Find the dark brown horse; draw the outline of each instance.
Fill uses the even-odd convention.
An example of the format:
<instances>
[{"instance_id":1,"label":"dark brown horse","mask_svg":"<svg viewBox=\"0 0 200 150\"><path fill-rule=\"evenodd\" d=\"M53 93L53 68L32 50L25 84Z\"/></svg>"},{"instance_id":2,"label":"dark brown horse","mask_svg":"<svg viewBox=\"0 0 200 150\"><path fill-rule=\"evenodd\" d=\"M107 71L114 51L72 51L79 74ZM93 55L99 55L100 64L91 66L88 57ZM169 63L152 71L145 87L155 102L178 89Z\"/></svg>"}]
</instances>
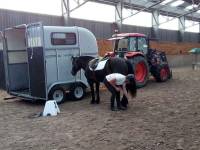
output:
<instances>
[{"instance_id":1,"label":"dark brown horse","mask_svg":"<svg viewBox=\"0 0 200 150\"><path fill-rule=\"evenodd\" d=\"M72 57L72 67L71 74L75 76L77 72L81 69L82 69L85 71L85 75L87 79L89 85L90 85L92 96L91 104L97 103L97 105L100 101L99 92L99 88L100 82L104 82L102 81L104 80L106 75L113 73L120 73L124 75L130 74L134 74L134 72L132 68L132 65L126 60L122 58L114 57L110 57L107 61L104 68L102 70L92 71L88 65L91 60L95 58L94 57L88 56L82 56L78 57ZM96 101L95 99L94 82L96 85ZM134 91L136 94L136 85L133 87L135 91Z\"/></svg>"}]
</instances>

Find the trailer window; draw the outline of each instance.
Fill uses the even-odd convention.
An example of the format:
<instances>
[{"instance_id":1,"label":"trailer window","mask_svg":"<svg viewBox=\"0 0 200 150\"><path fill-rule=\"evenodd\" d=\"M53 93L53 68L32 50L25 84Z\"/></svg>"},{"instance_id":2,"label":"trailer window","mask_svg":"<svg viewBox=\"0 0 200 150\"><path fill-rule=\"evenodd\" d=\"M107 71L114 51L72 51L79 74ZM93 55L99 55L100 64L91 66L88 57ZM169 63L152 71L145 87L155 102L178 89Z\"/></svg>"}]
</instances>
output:
<instances>
[{"instance_id":1,"label":"trailer window","mask_svg":"<svg viewBox=\"0 0 200 150\"><path fill-rule=\"evenodd\" d=\"M52 45L75 45L76 43L76 34L74 33L52 33L51 40Z\"/></svg>"}]
</instances>

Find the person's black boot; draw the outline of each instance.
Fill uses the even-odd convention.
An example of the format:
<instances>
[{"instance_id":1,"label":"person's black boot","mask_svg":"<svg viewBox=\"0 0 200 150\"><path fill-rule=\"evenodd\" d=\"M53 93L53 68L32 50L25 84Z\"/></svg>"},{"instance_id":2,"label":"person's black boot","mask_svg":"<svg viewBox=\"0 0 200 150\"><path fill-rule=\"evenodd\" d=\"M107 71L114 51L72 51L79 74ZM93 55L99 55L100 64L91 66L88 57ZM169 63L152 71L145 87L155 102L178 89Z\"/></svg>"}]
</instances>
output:
<instances>
[{"instance_id":1,"label":"person's black boot","mask_svg":"<svg viewBox=\"0 0 200 150\"><path fill-rule=\"evenodd\" d=\"M117 108L120 110L126 110L127 108L128 107L120 106Z\"/></svg>"},{"instance_id":2,"label":"person's black boot","mask_svg":"<svg viewBox=\"0 0 200 150\"><path fill-rule=\"evenodd\" d=\"M125 107L126 108L127 108L128 102L128 100L127 99L124 95L121 100L121 106Z\"/></svg>"},{"instance_id":3,"label":"person's black boot","mask_svg":"<svg viewBox=\"0 0 200 150\"><path fill-rule=\"evenodd\" d=\"M119 110L114 107L111 107L111 111L117 111Z\"/></svg>"}]
</instances>

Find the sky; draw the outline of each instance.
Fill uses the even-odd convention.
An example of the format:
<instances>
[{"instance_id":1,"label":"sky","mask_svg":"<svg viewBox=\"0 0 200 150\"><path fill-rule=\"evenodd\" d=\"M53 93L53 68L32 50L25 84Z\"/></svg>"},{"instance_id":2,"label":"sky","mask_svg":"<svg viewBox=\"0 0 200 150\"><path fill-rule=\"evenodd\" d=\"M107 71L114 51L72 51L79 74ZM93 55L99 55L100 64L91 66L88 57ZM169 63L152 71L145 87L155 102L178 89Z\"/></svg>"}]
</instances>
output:
<instances>
[{"instance_id":1,"label":"sky","mask_svg":"<svg viewBox=\"0 0 200 150\"><path fill-rule=\"evenodd\" d=\"M22 11L37 13L47 14L60 16L62 15L61 6L61 0L0 0L0 8L7 9Z\"/></svg>"},{"instance_id":2,"label":"sky","mask_svg":"<svg viewBox=\"0 0 200 150\"><path fill-rule=\"evenodd\" d=\"M13 10L29 12L45 14L60 16L62 15L61 2L61 0L0 0L0 8ZM115 7L110 5L101 4L92 2L87 2L87 3L70 13L72 18L77 18L89 20L93 20L105 22L115 22ZM138 14L128 18L123 21L124 24L135 25L140 26L151 27L152 25L152 17L151 13L143 12L138 13ZM178 19L175 19L167 23L162 24L158 27L164 29L178 30ZM187 22L186 20L186 26L188 26L185 31L194 32L199 32L199 24L198 24L191 22ZM123 9L123 17L126 17L137 12L138 11L134 10ZM166 22L166 20L170 19L170 17L166 17L160 16L159 19L160 23L165 22ZM72 9L77 6L77 5L74 0L70 0L70 8ZM195 26L192 27L192 24L195 24ZM80 0L81 3L84 0Z\"/></svg>"}]
</instances>

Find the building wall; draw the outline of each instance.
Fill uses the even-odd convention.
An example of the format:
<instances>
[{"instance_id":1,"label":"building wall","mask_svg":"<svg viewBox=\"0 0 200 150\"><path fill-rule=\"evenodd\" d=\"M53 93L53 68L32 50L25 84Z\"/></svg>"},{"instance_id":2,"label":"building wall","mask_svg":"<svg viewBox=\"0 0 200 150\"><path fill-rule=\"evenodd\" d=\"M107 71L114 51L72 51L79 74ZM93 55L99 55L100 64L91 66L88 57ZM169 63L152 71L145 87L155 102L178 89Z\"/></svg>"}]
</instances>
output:
<instances>
[{"instance_id":1,"label":"building wall","mask_svg":"<svg viewBox=\"0 0 200 150\"><path fill-rule=\"evenodd\" d=\"M186 61L188 65L192 61L190 55L188 55L188 50L195 47L200 47L200 42L199 33L192 33L186 32L184 36L184 42L178 42L178 31L164 30L160 28L157 41L151 42L151 47L166 52L166 54L170 56L169 58L172 63L179 63L176 60ZM40 21L45 25L64 26L64 18L60 16L43 15L39 14L23 12L15 11L0 9L0 31L4 30L3 29L21 24L26 24ZM69 26L78 26L86 28L93 32L97 39L98 39L99 53L102 57L107 51L112 51L112 42L105 39L109 39L114 32L116 27L116 23L109 23L93 21L88 21L79 19L75 19L71 18ZM145 34L151 38L151 28L147 27L142 27L126 25L123 25L122 32L136 32ZM180 59L173 59L176 57L180 57Z\"/></svg>"},{"instance_id":2,"label":"building wall","mask_svg":"<svg viewBox=\"0 0 200 150\"><path fill-rule=\"evenodd\" d=\"M73 19L71 18L69 22L71 23L68 25L73 26L78 26L83 27L88 29L94 34L96 38L101 39L105 39L109 38L112 34L113 33L112 30L112 25L111 23L107 23L94 21L89 21L78 19Z\"/></svg>"},{"instance_id":3,"label":"building wall","mask_svg":"<svg viewBox=\"0 0 200 150\"><path fill-rule=\"evenodd\" d=\"M58 16L54 16L38 14L23 12L15 11L0 9L0 31L4 30L6 28L22 24L26 24L36 22L40 22L40 21L45 25L51 25L60 26L64 25L64 23L63 18Z\"/></svg>"},{"instance_id":4,"label":"building wall","mask_svg":"<svg viewBox=\"0 0 200 150\"><path fill-rule=\"evenodd\" d=\"M168 42L156 42L154 41L150 43L151 48L159 50L165 52L167 56L169 64L172 67L176 67L191 66L194 61L194 55L188 53L189 50L195 47L200 47L200 43L186 43ZM105 53L113 50L112 42L107 40L103 40L99 39L98 41L99 53L100 56L104 56ZM200 54L198 57L198 61L200 62Z\"/></svg>"},{"instance_id":5,"label":"building wall","mask_svg":"<svg viewBox=\"0 0 200 150\"><path fill-rule=\"evenodd\" d=\"M167 55L168 62L170 67L191 67L192 69L192 63L196 62L193 60L195 60L194 55L186 55L182 54L180 55ZM200 57L198 57L198 61L200 62Z\"/></svg>"},{"instance_id":6,"label":"building wall","mask_svg":"<svg viewBox=\"0 0 200 150\"><path fill-rule=\"evenodd\" d=\"M93 21L82 20L80 19L75 19L71 18L70 21L70 26L79 26L84 27L88 29L93 32L98 39L107 39L111 37L116 27L115 23L109 23ZM159 29L157 40L162 41L174 42L178 42L178 31L169 30L163 29ZM146 34L147 36L151 38L152 37L151 33L152 33L151 27L144 27L127 25L123 25L122 28L121 32L133 32ZM185 32L183 41L187 43L188 42L194 43L198 43L199 41L199 33L195 33Z\"/></svg>"},{"instance_id":7,"label":"building wall","mask_svg":"<svg viewBox=\"0 0 200 150\"><path fill-rule=\"evenodd\" d=\"M190 54L187 52L193 48L200 47L200 43L196 43L184 42L169 42L165 41L164 43L164 41L160 42L152 41L151 43L150 41L150 46L151 48L160 50L165 52L166 54L171 55L187 54Z\"/></svg>"},{"instance_id":8,"label":"building wall","mask_svg":"<svg viewBox=\"0 0 200 150\"><path fill-rule=\"evenodd\" d=\"M10 27L21 24L26 24L41 21L44 25L48 25L63 26L64 24L64 18L60 16L45 15L33 13L22 12L18 11L14 11L2 9L0 9L0 31L8 27ZM78 19L71 18L69 22L70 22L69 26L77 26L84 27L88 29L94 33L97 39L105 39L109 38L113 34L116 27L116 23L108 23L95 21L91 21ZM158 36L159 37L157 37L159 41L178 42L178 31L159 29ZM152 32L150 27L143 27L127 25L123 25L122 27L122 31L120 32L136 32L145 34L149 36L150 37L152 37L151 32ZM195 33L185 32L184 38L184 42L187 42L198 43L200 39L198 33Z\"/></svg>"},{"instance_id":9,"label":"building wall","mask_svg":"<svg viewBox=\"0 0 200 150\"><path fill-rule=\"evenodd\" d=\"M180 42L168 42L160 41L162 42L151 41L150 43L150 47L153 49L157 49L157 50L165 52L168 55L185 55L189 54L188 51L196 47L200 47L200 43L194 43L184 42L178 43ZM113 47L112 41L105 40L101 39L98 39L99 53L102 57L106 52L111 51L112 51Z\"/></svg>"}]
</instances>

